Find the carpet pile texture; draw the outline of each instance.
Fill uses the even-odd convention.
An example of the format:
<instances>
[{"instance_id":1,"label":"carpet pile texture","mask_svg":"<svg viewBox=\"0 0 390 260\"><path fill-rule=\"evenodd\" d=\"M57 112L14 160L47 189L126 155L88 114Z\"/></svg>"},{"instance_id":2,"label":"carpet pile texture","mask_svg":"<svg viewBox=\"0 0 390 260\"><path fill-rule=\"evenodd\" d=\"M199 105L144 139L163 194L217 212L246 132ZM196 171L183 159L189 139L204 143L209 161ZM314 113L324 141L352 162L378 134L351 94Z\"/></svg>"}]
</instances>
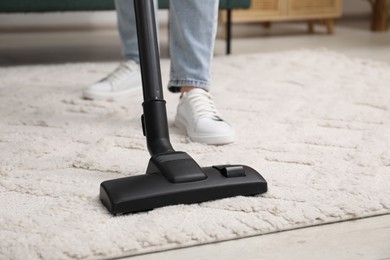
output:
<instances>
[{"instance_id":1,"label":"carpet pile texture","mask_svg":"<svg viewBox=\"0 0 390 260\"><path fill-rule=\"evenodd\" d=\"M114 70L116 63L87 63L39 66L0 67L0 259L98 259L118 257L226 240L315 225L390 213L390 65L385 63L356 59L325 50L298 50L277 53L216 57L213 66L213 83L212 90L219 110L236 131L236 143L223 146L209 146L192 142L172 123L179 96L165 91L172 145L177 150L186 151L202 166L239 163L251 166L262 174L269 183L269 192L260 196L231 198L191 205L170 206L143 213L114 217L109 214L98 199L99 185L104 180L145 173L149 157L140 123L142 94L114 102L81 100L81 89ZM163 83L168 81L169 60L162 60Z\"/></svg>"}]
</instances>

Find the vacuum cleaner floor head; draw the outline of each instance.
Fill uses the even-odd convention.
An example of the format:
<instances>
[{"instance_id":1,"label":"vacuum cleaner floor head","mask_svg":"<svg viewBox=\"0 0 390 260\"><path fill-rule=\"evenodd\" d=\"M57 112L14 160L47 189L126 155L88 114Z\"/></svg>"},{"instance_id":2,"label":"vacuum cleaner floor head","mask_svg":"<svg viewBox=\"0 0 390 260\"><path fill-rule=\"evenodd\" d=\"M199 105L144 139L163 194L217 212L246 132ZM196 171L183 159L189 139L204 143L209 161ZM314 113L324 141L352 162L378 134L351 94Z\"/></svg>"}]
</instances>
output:
<instances>
[{"instance_id":1,"label":"vacuum cleaner floor head","mask_svg":"<svg viewBox=\"0 0 390 260\"><path fill-rule=\"evenodd\" d=\"M109 211L113 214L132 213L150 210L159 207L171 205L196 203L241 195L243 196L260 194L267 191L267 183L261 175L253 169L247 166L239 165L222 165L218 166L200 168L206 177L203 179L194 181L173 183L160 173L149 173L142 175L109 180L102 183L100 189L100 199Z\"/></svg>"}]
</instances>

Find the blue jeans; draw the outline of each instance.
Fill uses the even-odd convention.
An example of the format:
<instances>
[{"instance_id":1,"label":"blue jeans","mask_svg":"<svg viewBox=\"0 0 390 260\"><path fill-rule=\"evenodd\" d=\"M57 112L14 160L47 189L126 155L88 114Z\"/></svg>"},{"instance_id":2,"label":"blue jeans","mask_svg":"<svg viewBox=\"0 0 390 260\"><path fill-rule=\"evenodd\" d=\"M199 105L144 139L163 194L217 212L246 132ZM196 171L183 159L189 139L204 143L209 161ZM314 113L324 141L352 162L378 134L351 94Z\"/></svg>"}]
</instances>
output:
<instances>
[{"instance_id":1,"label":"blue jeans","mask_svg":"<svg viewBox=\"0 0 390 260\"><path fill-rule=\"evenodd\" d=\"M217 27L218 6L219 0L170 0L170 49L171 61L170 80L168 84L169 91L178 92L181 86L188 86L199 87L209 91L211 78L211 66ZM118 20L118 27L121 41L123 59L139 62L139 58L135 19L134 4L132 0L115 0ZM157 15L157 0L155 0L155 12Z\"/></svg>"}]
</instances>

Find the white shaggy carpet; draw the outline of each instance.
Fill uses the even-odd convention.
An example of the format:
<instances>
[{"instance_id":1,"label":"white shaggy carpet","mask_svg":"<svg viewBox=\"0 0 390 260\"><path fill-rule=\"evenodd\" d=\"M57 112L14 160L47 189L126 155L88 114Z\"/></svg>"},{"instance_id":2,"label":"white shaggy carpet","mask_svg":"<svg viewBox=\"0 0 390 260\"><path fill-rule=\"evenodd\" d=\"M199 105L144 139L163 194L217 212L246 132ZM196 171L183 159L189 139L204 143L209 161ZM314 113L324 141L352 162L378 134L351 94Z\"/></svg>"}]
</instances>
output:
<instances>
[{"instance_id":1,"label":"white shaggy carpet","mask_svg":"<svg viewBox=\"0 0 390 260\"><path fill-rule=\"evenodd\" d=\"M228 163L240 163L249 165L258 170L269 182L269 192L261 196L232 198L192 205L169 206L144 213L112 217L98 200L99 186L103 180L144 173L149 158L140 124L142 95L115 102L88 101L80 99L81 89L110 72L117 65L113 63L93 64L89 63L59 65L0 68L0 259L93 259L110 258L231 239L344 220L390 213L390 66L384 63L355 59L324 50L313 51L299 50L281 53L220 57L215 59L213 92L220 111L235 128L237 136L236 143L225 146L208 146L190 142L172 123L178 96L166 91L171 140L175 149L187 151L203 166ZM161 62L165 83L170 63L165 60Z\"/></svg>"}]
</instances>

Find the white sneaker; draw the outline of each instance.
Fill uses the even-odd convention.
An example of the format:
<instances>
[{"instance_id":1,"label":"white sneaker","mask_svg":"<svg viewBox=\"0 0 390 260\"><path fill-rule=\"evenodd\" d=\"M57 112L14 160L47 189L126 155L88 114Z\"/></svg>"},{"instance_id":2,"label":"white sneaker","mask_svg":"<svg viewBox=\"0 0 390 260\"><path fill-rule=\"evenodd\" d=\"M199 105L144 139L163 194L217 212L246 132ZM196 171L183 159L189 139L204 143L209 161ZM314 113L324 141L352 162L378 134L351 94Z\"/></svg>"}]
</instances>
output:
<instances>
[{"instance_id":1,"label":"white sneaker","mask_svg":"<svg viewBox=\"0 0 390 260\"><path fill-rule=\"evenodd\" d=\"M142 89L142 82L141 77L140 68L139 64L131 60L123 62L112 72L107 76L101 80L83 89L83 97L87 99L96 99L101 100L108 99L108 100L131 95L140 92Z\"/></svg>"},{"instance_id":2,"label":"white sneaker","mask_svg":"<svg viewBox=\"0 0 390 260\"><path fill-rule=\"evenodd\" d=\"M230 125L222 119L216 108L211 96L207 91L199 88L196 88L188 92L183 93L180 99L177 109L177 113L175 119L175 124L177 127L185 129L188 135L192 141L209 144L218 145L230 143L234 141L234 131Z\"/></svg>"}]
</instances>

